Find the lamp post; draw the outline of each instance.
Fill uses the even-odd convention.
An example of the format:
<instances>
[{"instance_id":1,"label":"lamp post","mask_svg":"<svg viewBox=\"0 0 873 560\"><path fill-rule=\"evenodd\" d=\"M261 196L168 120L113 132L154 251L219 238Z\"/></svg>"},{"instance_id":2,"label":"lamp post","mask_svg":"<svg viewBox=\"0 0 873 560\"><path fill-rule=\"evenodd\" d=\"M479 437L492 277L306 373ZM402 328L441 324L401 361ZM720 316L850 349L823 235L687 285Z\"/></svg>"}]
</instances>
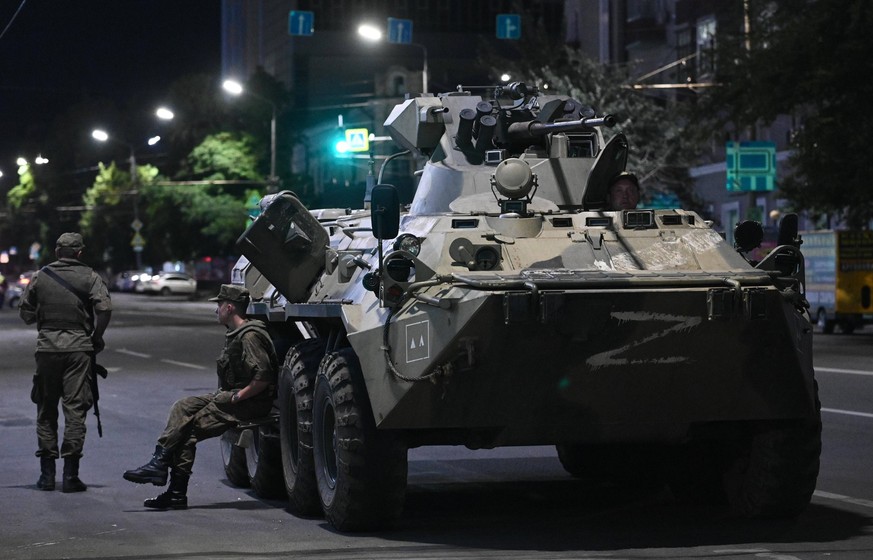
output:
<instances>
[{"instance_id":1,"label":"lamp post","mask_svg":"<svg viewBox=\"0 0 873 560\"><path fill-rule=\"evenodd\" d=\"M131 226L136 233L135 241L143 224L139 220L138 204L139 188L139 182L136 159L136 151L134 145L124 140L111 136L105 131L101 129L94 129L91 134L94 139L100 142L114 141L125 146L129 149L129 169L132 185L133 202L134 220ZM133 244L134 248L137 270L142 270L142 244ZM146 143L150 146L157 144L160 140L160 136L156 135L148 139ZM160 118L167 120L166 116Z\"/></svg>"},{"instance_id":2,"label":"lamp post","mask_svg":"<svg viewBox=\"0 0 873 560\"><path fill-rule=\"evenodd\" d=\"M272 110L270 136L270 150L271 154L270 167L270 176L268 180L269 187L271 190L275 188L278 182L278 178L276 174L276 135L277 113L277 106L273 101L253 92L244 90L243 86L237 80L227 79L222 84L223 89L229 93L236 96L240 95L244 92L251 96L269 104Z\"/></svg>"},{"instance_id":3,"label":"lamp post","mask_svg":"<svg viewBox=\"0 0 873 560\"><path fill-rule=\"evenodd\" d=\"M358 28L358 34L367 41L378 42L382 40L383 34L379 28L370 24L361 24ZM423 57L422 80L422 93L427 93L429 88L428 77L428 55L426 47L419 43L411 42L409 43L397 43L419 47L422 51Z\"/></svg>"}]
</instances>

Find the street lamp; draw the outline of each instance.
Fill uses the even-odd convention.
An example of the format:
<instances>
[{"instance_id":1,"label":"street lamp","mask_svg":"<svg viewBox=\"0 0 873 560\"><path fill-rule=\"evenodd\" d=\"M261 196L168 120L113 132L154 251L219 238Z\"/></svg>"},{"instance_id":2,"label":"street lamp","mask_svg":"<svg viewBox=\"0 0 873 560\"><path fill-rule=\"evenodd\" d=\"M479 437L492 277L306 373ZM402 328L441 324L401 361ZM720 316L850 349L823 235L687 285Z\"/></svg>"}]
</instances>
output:
<instances>
[{"instance_id":1,"label":"street lamp","mask_svg":"<svg viewBox=\"0 0 873 560\"><path fill-rule=\"evenodd\" d=\"M167 108L162 106L157 109L155 113L158 118L162 120L171 120L175 117L173 111Z\"/></svg>"},{"instance_id":2,"label":"street lamp","mask_svg":"<svg viewBox=\"0 0 873 560\"><path fill-rule=\"evenodd\" d=\"M378 42L382 40L383 34L379 28L371 24L365 24L358 26L358 34L364 39L371 42ZM417 47L422 50L423 58L422 81L422 93L428 93L428 55L426 47L423 44L411 42L409 43L398 43Z\"/></svg>"},{"instance_id":3,"label":"street lamp","mask_svg":"<svg viewBox=\"0 0 873 560\"><path fill-rule=\"evenodd\" d=\"M139 187L135 149L134 145L124 140L110 136L107 132L101 129L94 129L91 134L94 139L100 142L114 141L125 146L129 149L130 174L133 187L133 199L134 221L132 225L138 236L140 229L142 225L139 219L138 205ZM134 245L137 271L142 269L142 245ZM160 140L160 136L153 136L147 140L147 144L151 146L157 144Z\"/></svg>"},{"instance_id":4,"label":"street lamp","mask_svg":"<svg viewBox=\"0 0 873 560\"><path fill-rule=\"evenodd\" d=\"M277 184L278 178L276 175L276 135L277 107L274 102L253 92L244 90L243 86L237 80L227 79L222 84L223 89L229 93L236 96L246 93L253 97L270 104L272 110L270 140L271 157L270 164L270 176L268 182L271 187Z\"/></svg>"}]
</instances>

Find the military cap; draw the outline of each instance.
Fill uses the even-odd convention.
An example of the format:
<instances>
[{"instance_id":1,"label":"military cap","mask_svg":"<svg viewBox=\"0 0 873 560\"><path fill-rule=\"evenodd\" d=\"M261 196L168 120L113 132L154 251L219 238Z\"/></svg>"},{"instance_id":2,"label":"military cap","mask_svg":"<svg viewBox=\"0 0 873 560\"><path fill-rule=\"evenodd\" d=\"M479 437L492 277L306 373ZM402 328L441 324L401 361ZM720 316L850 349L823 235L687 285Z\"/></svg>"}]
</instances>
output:
<instances>
[{"instance_id":1,"label":"military cap","mask_svg":"<svg viewBox=\"0 0 873 560\"><path fill-rule=\"evenodd\" d=\"M61 234L57 240L56 245L57 248L70 248L80 250L85 247L82 236L78 233L73 233L70 232Z\"/></svg>"},{"instance_id":2,"label":"military cap","mask_svg":"<svg viewBox=\"0 0 873 560\"><path fill-rule=\"evenodd\" d=\"M231 284L222 284L217 296L208 300L211 301L230 301L230 302L247 304L250 298L250 294L248 290L242 286Z\"/></svg>"},{"instance_id":3,"label":"military cap","mask_svg":"<svg viewBox=\"0 0 873 560\"><path fill-rule=\"evenodd\" d=\"M624 179L629 181L635 185L638 190L640 189L640 185L639 181L637 177L633 172L623 171L616 175L610 180L609 185L611 186L620 180Z\"/></svg>"}]
</instances>

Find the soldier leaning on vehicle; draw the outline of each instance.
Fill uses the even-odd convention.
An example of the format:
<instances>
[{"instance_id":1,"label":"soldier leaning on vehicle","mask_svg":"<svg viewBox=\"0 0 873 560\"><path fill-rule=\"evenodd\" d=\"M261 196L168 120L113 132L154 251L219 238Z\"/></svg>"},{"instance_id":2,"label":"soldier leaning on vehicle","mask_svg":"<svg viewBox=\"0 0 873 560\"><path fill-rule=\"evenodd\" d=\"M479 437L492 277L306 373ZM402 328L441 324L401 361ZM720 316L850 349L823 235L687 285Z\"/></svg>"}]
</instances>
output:
<instances>
[{"instance_id":1,"label":"soldier leaning on vehicle","mask_svg":"<svg viewBox=\"0 0 873 560\"><path fill-rule=\"evenodd\" d=\"M123 476L126 480L140 484L149 483L159 486L165 485L169 476L170 484L168 490L156 497L145 500L144 506L157 509L183 509L187 507L187 488L194 461L197 442L219 436L243 420L267 416L272 408L278 368L278 360L271 340L263 322L246 318L246 311L250 298L248 290L241 286L226 284L221 286L218 296L209 300L217 302L216 312L219 322L227 327L225 345L217 363L220 389L214 393L180 399L171 408L166 428L159 438L153 457L146 465L125 472Z\"/></svg>"},{"instance_id":2,"label":"soldier leaning on vehicle","mask_svg":"<svg viewBox=\"0 0 873 560\"><path fill-rule=\"evenodd\" d=\"M56 242L56 260L35 273L24 291L19 308L20 317L28 324L37 323L36 373L31 398L37 406L37 435L41 474L36 486L42 490L55 490L56 460L60 455L64 460L62 492L83 492L88 488L78 477L86 431L86 414L95 401L92 391L94 355L104 349L103 335L110 321L112 307L108 289L96 272L79 260L84 248L82 236L77 233L63 233ZM62 446L58 449L58 403L63 405L65 424Z\"/></svg>"}]
</instances>

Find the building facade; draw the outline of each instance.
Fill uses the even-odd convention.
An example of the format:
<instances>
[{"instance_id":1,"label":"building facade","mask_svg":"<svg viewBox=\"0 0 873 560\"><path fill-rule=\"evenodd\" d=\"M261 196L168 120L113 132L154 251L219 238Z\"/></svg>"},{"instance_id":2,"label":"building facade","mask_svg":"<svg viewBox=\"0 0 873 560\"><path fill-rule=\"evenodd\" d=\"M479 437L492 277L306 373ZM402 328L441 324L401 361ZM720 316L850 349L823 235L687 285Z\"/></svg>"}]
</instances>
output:
<instances>
[{"instance_id":1,"label":"building facade","mask_svg":"<svg viewBox=\"0 0 873 560\"><path fill-rule=\"evenodd\" d=\"M636 78L635 85L649 94L691 103L701 89L712 86L715 69L712 53L720 29L739 30L743 24L743 0L491 0L471 2L464 0L223 0L223 74L244 79L260 68L276 77L293 93L292 124L297 139L291 164L292 171L312 177L314 189L324 202L341 206L359 202L371 158L366 154L343 159L333 158L325 149L340 128L368 128L377 138L384 135L381 126L391 109L405 94L422 90L425 66L429 92L452 91L459 86L495 84L497 80L479 61L479 49L483 44L512 53L512 41L497 38L495 30L497 15L527 12L544 31L555 35L604 64L627 64ZM793 124L786 117L766 128L724 135L723 141L713 144L707 158L690 171L697 197L705 202L704 212L731 240L735 223L750 218L775 227L782 205L777 192L729 192L726 187L725 144L729 141L774 141L782 174ZM360 23L372 23L387 30L388 17L410 21L414 27L408 44L366 43L355 32ZM410 199L414 190L412 175L417 162L392 163L387 177L401 188L402 197ZM312 35L292 35L290 11L306 11L313 15ZM371 152L379 164L393 147L376 144Z\"/></svg>"}]
</instances>

